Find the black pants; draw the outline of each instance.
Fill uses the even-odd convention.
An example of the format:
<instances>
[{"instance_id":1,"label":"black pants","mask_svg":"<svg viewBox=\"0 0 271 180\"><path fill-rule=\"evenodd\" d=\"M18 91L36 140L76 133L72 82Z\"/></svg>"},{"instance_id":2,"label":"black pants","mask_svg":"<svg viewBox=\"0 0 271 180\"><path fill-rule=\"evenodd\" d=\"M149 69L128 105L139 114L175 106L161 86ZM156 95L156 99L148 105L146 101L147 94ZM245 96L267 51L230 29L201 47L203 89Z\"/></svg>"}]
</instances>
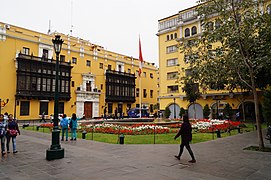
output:
<instances>
[{"instance_id":1,"label":"black pants","mask_svg":"<svg viewBox=\"0 0 271 180\"><path fill-rule=\"evenodd\" d=\"M189 144L189 142L182 142L180 145L180 149L178 157L179 156L180 158L183 152L184 146L185 146L189 153L193 161L194 159L195 161L195 158L192 150Z\"/></svg>"}]
</instances>

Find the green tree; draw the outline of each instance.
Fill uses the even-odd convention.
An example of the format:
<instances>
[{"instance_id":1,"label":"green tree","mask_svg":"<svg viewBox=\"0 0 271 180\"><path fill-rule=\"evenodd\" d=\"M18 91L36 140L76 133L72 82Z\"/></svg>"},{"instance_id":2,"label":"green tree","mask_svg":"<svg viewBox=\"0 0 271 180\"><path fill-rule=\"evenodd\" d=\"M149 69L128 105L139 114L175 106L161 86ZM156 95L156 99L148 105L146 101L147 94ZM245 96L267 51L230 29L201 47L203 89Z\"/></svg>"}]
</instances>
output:
<instances>
[{"instance_id":1,"label":"green tree","mask_svg":"<svg viewBox=\"0 0 271 180\"><path fill-rule=\"evenodd\" d=\"M204 118L209 119L209 114L210 116L211 111L208 104L206 104L203 109L203 112Z\"/></svg>"},{"instance_id":2,"label":"green tree","mask_svg":"<svg viewBox=\"0 0 271 180\"><path fill-rule=\"evenodd\" d=\"M264 0L244 0L240 1L232 0L198 0L199 5L197 11L203 29L200 38L188 39L183 39L180 45L181 49L185 56L185 60L189 65L189 67L192 71L192 76L195 82L199 82L202 87L220 90L226 88L230 90L237 88L249 89L253 93L258 135L259 149L263 149L264 146L260 122L259 103L257 88L263 88L270 83L270 79L271 55L270 47L271 43L271 16L263 12L263 8Z\"/></svg>"},{"instance_id":3,"label":"green tree","mask_svg":"<svg viewBox=\"0 0 271 180\"><path fill-rule=\"evenodd\" d=\"M264 92L263 97L264 97L263 101L263 105L262 110L263 110L263 114L265 121L269 122L270 124L271 122L271 87L270 87Z\"/></svg>"},{"instance_id":4,"label":"green tree","mask_svg":"<svg viewBox=\"0 0 271 180\"><path fill-rule=\"evenodd\" d=\"M186 111L185 110L182 106L180 109L179 116L182 118Z\"/></svg>"},{"instance_id":5,"label":"green tree","mask_svg":"<svg viewBox=\"0 0 271 180\"><path fill-rule=\"evenodd\" d=\"M195 103L198 98L199 100L200 95L201 95L199 91L198 84L193 82L193 80L191 79L187 79L189 80L185 80L184 83L183 91L185 92L187 98L187 102L188 101L193 104L194 108L194 119L196 119L196 114Z\"/></svg>"},{"instance_id":6,"label":"green tree","mask_svg":"<svg viewBox=\"0 0 271 180\"><path fill-rule=\"evenodd\" d=\"M170 114L171 116L171 112L169 108L170 107L166 107L165 112L165 117L168 118L169 118Z\"/></svg>"}]
</instances>

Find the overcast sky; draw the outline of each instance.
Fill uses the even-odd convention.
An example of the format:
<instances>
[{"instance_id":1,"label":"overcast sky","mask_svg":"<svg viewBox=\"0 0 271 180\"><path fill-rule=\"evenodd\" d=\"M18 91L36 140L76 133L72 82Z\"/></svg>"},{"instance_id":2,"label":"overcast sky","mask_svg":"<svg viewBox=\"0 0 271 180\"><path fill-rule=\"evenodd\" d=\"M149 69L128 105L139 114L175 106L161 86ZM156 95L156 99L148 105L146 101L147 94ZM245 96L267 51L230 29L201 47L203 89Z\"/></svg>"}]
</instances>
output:
<instances>
[{"instance_id":1,"label":"overcast sky","mask_svg":"<svg viewBox=\"0 0 271 180\"><path fill-rule=\"evenodd\" d=\"M47 33L49 26L49 19L51 22L51 32L56 31L66 34L70 34L71 25L73 25L72 32L72 36L79 37L102 46L107 50L138 58L138 40L140 34L143 57L145 61L156 63L158 66L158 38L156 34L158 31L158 20L175 14L182 10L190 7L196 5L196 0L94 0L48 0L44 1L36 0L2 0L0 11L0 21L44 33Z\"/></svg>"}]
</instances>

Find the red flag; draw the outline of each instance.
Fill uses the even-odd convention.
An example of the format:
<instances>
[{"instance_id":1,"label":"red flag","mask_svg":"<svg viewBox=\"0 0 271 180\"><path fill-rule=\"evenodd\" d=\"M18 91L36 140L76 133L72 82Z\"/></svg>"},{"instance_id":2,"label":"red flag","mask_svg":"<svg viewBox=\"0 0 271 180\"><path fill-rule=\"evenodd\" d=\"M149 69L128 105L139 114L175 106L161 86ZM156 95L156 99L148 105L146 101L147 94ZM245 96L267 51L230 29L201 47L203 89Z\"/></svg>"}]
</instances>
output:
<instances>
[{"instance_id":1,"label":"red flag","mask_svg":"<svg viewBox=\"0 0 271 180\"><path fill-rule=\"evenodd\" d=\"M143 60L141 48L141 44L140 37L139 38L139 71L138 75L141 76L143 63Z\"/></svg>"}]
</instances>

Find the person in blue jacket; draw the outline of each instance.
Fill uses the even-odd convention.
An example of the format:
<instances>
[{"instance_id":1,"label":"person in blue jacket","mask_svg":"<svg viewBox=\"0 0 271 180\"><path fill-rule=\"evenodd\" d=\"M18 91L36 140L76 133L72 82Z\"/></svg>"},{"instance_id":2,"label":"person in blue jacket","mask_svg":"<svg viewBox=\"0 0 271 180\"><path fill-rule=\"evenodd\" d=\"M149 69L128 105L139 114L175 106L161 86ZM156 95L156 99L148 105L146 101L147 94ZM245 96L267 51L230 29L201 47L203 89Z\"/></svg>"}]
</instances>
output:
<instances>
[{"instance_id":1,"label":"person in blue jacket","mask_svg":"<svg viewBox=\"0 0 271 180\"><path fill-rule=\"evenodd\" d=\"M63 116L60 122L60 125L62 129L62 136L61 141L65 140L64 139L64 132L66 135L66 141L68 141L68 129L69 121L66 115L67 114L63 114Z\"/></svg>"},{"instance_id":2,"label":"person in blue jacket","mask_svg":"<svg viewBox=\"0 0 271 180\"><path fill-rule=\"evenodd\" d=\"M77 120L78 122L79 118L78 119L75 113L73 113L71 118L70 122L69 126L70 124L71 134L71 140L70 138L71 141L74 140L76 141L77 136L76 132L77 128Z\"/></svg>"}]
</instances>

